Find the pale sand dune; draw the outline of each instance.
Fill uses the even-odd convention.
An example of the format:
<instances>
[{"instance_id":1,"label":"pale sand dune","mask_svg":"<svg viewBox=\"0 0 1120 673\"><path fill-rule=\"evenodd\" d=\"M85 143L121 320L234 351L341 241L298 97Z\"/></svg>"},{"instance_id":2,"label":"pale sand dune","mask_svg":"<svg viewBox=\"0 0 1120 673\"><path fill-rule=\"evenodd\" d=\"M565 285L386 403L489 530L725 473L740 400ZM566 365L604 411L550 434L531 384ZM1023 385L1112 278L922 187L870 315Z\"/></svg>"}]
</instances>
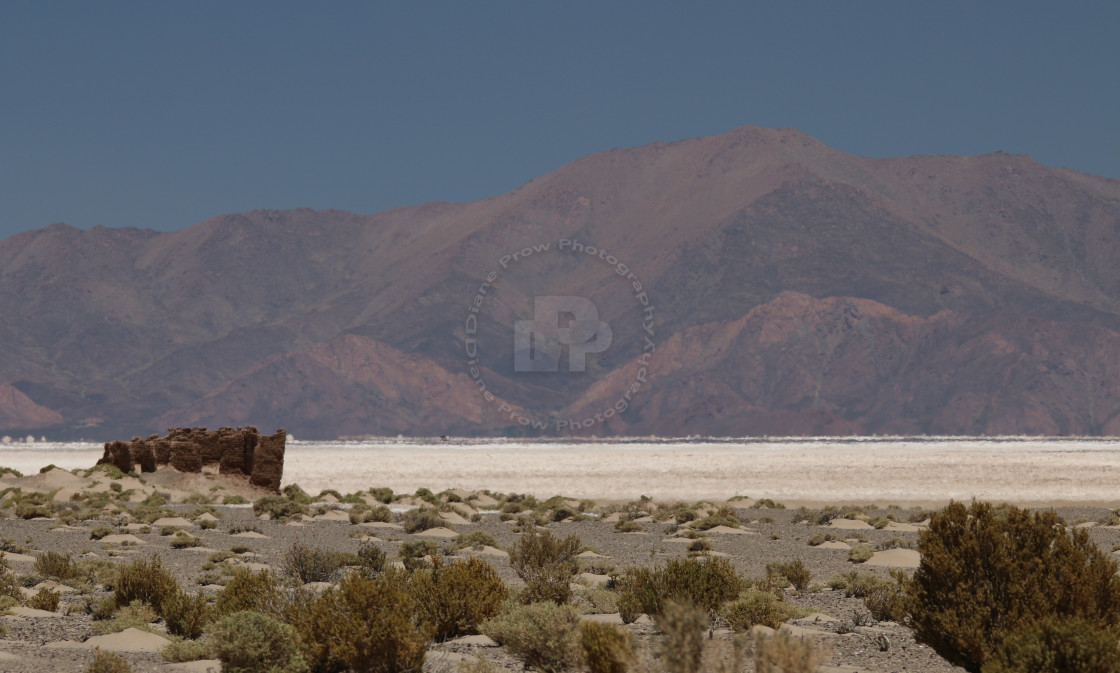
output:
<instances>
[{"instance_id":1,"label":"pale sand dune","mask_svg":"<svg viewBox=\"0 0 1120 673\"><path fill-rule=\"evenodd\" d=\"M733 443L541 444L496 441L455 444L386 441L353 443L293 442L287 450L283 483L297 483L313 494L330 487L344 492L385 485L397 492L411 492L422 486L437 491L452 488L623 500L645 495L661 499L722 500L735 495L771 498L789 504L867 503L928 505L974 498L1028 505L1094 504L1120 505L1120 440L1038 440L992 441L974 440L853 442L826 440ZM0 464L33 474L50 462L67 469L92 466L101 455L101 446L68 444L24 449L0 448Z\"/></svg>"}]
</instances>

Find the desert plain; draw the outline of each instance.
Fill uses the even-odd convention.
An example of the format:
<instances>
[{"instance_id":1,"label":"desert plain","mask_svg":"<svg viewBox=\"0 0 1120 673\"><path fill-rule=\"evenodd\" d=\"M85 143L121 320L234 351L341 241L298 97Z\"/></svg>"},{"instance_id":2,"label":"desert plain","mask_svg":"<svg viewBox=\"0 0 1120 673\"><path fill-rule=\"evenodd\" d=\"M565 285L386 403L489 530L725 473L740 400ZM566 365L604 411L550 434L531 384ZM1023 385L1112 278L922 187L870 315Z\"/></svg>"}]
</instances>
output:
<instances>
[{"instance_id":1,"label":"desert plain","mask_svg":"<svg viewBox=\"0 0 1120 673\"><path fill-rule=\"evenodd\" d=\"M507 555L530 524L561 537L580 537L580 572L573 580L574 602L584 619L615 624L632 632L649 656L644 665L658 671L657 628L647 616L625 625L606 587L612 574L627 566L657 567L687 557L727 559L741 576L762 581L771 563L800 561L812 576L804 590L785 586L783 599L797 611L779 628L819 644L830 653L821 672L958 671L896 622L873 619L861 598L848 594L839 578L854 572L889 579L891 571L913 572L920 559L916 544L932 508L971 498L1056 510L1068 527L1086 528L1093 542L1114 559L1120 546L1116 465L1120 444L1107 440L887 442L883 441L550 443L425 441L289 444L283 484L296 484L313 498L306 511L283 523L255 512L250 503L266 494L237 480L217 475L185 475L166 468L136 478L89 470L100 456L100 446L7 446L0 450L0 464L25 474L0 476L0 545L27 601L44 588L60 592L54 611L14 605L0 619L0 671L79 673L90 663L94 647L124 656L135 671L221 671L216 659L171 663L159 653L172 640L161 621L113 632L112 620L95 619L93 606L113 593L96 581L60 581L41 575L35 561L49 552L115 565L157 555L187 593L217 594L236 568L285 574L287 556L294 545L351 553L373 544L398 565L415 542L432 542L437 556L450 560L478 555L513 589L523 585ZM497 671L521 671L524 663L483 635L430 643L424 671L456 671L484 660ZM400 524L409 511L436 505L444 525L408 533ZM37 493L57 504L42 516L22 518L13 506L16 493ZM385 503L385 492L375 488L391 488L391 521L362 521L352 511ZM145 523L130 514L156 492L166 498L161 517ZM695 523L723 508L732 510L739 525L699 529ZM99 493L110 502L97 516L74 518L75 507ZM717 619L710 629L711 642L729 644L736 633ZM675 506L693 511L698 518L683 523L667 514ZM485 534L494 544L466 544L471 533ZM852 561L855 546L870 551L870 558ZM742 671L754 671L748 647Z\"/></svg>"}]
</instances>

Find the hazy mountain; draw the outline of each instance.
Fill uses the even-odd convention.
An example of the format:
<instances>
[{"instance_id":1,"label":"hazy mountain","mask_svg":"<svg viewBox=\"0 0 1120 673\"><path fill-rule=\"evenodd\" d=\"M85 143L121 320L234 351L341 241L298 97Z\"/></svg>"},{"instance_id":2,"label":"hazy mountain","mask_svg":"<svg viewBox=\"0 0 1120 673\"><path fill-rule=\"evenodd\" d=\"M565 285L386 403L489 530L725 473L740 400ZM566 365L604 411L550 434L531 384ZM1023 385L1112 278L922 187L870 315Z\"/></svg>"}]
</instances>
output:
<instances>
[{"instance_id":1,"label":"hazy mountain","mask_svg":"<svg viewBox=\"0 0 1120 673\"><path fill-rule=\"evenodd\" d=\"M587 418L617 402L640 368L646 319L630 285L610 263L582 253L559 253L556 241L569 238L606 250L631 269L653 306L654 350L646 382L623 413L581 434L731 435L848 433L1029 434L1118 434L1120 426L1120 182L1038 164L1026 156L1004 154L867 159L836 151L795 130L742 128L722 135L599 153L574 161L507 194L467 204L438 203L363 216L341 211L262 211L220 216L176 233L100 228L82 231L61 223L0 241L0 431L116 439L184 424L284 426L297 437L333 437L342 434L531 434L498 405L535 419ZM513 321L532 318L534 296L586 296L612 331L611 348L588 358L587 372L573 375L514 372ZM479 306L480 373L495 401L486 401L468 372L463 325L485 276L499 272ZM502 257L542 243L553 246L500 266Z\"/></svg>"}]
</instances>

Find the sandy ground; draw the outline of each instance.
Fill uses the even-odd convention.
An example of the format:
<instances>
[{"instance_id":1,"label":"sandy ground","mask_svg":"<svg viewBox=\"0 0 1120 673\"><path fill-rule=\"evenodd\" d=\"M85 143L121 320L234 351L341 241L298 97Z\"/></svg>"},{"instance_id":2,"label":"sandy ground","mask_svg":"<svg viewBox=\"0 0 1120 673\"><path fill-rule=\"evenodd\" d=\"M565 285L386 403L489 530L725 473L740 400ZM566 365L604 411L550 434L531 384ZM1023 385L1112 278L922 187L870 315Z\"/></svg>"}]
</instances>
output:
<instances>
[{"instance_id":1,"label":"sandy ground","mask_svg":"<svg viewBox=\"0 0 1120 673\"><path fill-rule=\"evenodd\" d=\"M291 442L287 448L284 483L298 483L311 493L327 488L351 491L378 485L409 493L420 487L482 489L552 495L558 493L601 500L630 499L644 494L661 499L724 499L737 495L772 498L790 504L870 503L927 506L974 498L1028 505L1120 505L1120 439L1101 440L1023 440L867 441L819 440L729 443L627 443L579 444L507 442L437 443L405 442ZM64 468L87 467L102 455L100 446L71 444L0 448L0 464L31 473L51 462Z\"/></svg>"}]
</instances>

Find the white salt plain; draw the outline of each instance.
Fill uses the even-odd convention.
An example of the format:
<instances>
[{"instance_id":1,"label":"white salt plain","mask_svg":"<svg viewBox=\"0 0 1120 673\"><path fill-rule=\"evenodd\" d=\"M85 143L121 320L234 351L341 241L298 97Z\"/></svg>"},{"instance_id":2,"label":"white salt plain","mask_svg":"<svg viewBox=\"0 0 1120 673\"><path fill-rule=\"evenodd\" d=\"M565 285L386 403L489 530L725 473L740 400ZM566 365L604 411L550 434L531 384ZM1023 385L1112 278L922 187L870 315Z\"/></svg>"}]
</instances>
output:
<instances>
[{"instance_id":1,"label":"white salt plain","mask_svg":"<svg viewBox=\"0 0 1120 673\"><path fill-rule=\"evenodd\" d=\"M789 504L860 503L929 505L974 498L1028 505L1094 504L1114 507L1120 505L1120 439L992 439L852 440L831 438L795 440L739 440L707 442L536 442L513 440L472 440L461 442L394 440L351 442L289 442L283 483L298 483L312 494L329 487L344 492L385 485L397 492L411 492L422 486L430 489L461 488L619 500L646 495L660 499L724 499L737 495L771 498ZM100 444L0 444L0 465L32 473L51 463L67 469L92 466L103 453Z\"/></svg>"}]
</instances>

